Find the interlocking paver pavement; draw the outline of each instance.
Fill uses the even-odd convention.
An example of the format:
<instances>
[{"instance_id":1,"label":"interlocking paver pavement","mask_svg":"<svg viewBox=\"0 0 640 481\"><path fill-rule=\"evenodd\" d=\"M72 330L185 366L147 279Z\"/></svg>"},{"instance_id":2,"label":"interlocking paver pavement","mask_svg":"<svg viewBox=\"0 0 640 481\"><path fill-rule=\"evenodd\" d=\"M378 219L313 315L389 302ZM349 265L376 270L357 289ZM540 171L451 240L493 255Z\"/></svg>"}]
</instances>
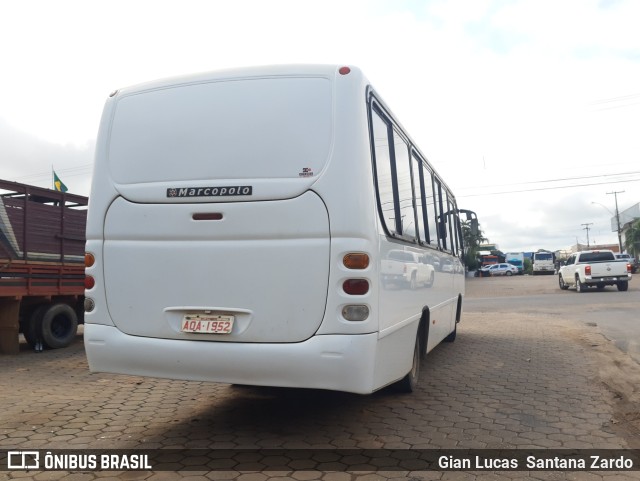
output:
<instances>
[{"instance_id":1,"label":"interlocking paver pavement","mask_svg":"<svg viewBox=\"0 0 640 481\"><path fill-rule=\"evenodd\" d=\"M597 333L560 318L542 320L532 313L501 317L468 311L459 327L456 343L439 345L425 360L418 392L405 396L388 389L368 396L318 391L257 388L89 373L81 340L64 350L33 353L24 346L20 355L0 357L0 449L166 449L307 448L419 449L440 448L640 448L638 433L618 412L616 396L599 380L599 358L590 347L605 343ZM355 479L542 479L640 479L640 473L476 472L436 472L414 471L341 472L328 469L333 461L327 458L324 472L313 470L300 459L299 470L249 472L233 469L204 472L0 472L0 479L77 480L106 480L231 479L242 481L277 479L344 481ZM243 465L249 469L256 460L246 458Z\"/></svg>"}]
</instances>

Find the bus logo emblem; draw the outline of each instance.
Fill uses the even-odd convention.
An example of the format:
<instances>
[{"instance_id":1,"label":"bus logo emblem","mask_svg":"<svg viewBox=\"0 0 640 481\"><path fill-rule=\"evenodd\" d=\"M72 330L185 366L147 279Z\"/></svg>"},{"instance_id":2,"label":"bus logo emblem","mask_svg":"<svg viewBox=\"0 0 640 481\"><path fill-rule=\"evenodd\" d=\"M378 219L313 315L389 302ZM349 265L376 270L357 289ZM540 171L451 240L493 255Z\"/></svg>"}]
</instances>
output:
<instances>
[{"instance_id":1,"label":"bus logo emblem","mask_svg":"<svg viewBox=\"0 0 640 481\"><path fill-rule=\"evenodd\" d=\"M177 188L171 188L167 189L167 198L173 198L198 197L216 197L239 196L248 196L252 195L252 186L226 186L224 187L199 187Z\"/></svg>"}]
</instances>

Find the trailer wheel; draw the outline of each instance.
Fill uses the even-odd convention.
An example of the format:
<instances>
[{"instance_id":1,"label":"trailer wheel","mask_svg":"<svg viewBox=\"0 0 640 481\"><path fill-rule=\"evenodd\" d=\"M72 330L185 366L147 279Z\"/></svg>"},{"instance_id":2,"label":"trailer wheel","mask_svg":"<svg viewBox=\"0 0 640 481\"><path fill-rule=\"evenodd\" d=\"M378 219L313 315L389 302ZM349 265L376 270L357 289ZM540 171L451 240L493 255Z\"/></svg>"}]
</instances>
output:
<instances>
[{"instance_id":1,"label":"trailer wheel","mask_svg":"<svg viewBox=\"0 0 640 481\"><path fill-rule=\"evenodd\" d=\"M43 315L49 307L49 305L41 305L34 309L26 322L23 326L22 331L24 337L28 345L32 348L36 348L37 341L42 339L42 329L41 324Z\"/></svg>"},{"instance_id":2,"label":"trailer wheel","mask_svg":"<svg viewBox=\"0 0 640 481\"><path fill-rule=\"evenodd\" d=\"M74 309L69 305L60 303L52 305L47 309L42 318L42 339L44 344L49 348L54 349L66 347L72 342L76 335L78 323L77 316Z\"/></svg>"}]
</instances>

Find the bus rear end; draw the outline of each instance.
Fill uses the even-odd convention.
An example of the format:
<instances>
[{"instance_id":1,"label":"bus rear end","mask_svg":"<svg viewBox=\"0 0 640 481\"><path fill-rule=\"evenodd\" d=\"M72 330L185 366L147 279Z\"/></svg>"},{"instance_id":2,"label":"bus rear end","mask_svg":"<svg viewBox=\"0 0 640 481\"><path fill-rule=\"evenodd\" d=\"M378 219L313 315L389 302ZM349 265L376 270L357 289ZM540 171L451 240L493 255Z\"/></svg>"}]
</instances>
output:
<instances>
[{"instance_id":1,"label":"bus rear end","mask_svg":"<svg viewBox=\"0 0 640 481\"><path fill-rule=\"evenodd\" d=\"M321 68L288 75L277 71L246 71L215 76L205 75L149 84L116 92L106 104L98 140L87 232L87 249L96 261L86 271L96 284L86 291L87 301L85 340L90 370L160 377L261 385L311 387L370 393L373 388L371 369L376 339L375 327L361 328L350 337L322 326L326 316L340 327L335 290L330 279L344 254L335 250L341 243L332 229L329 204L314 188L330 165L335 144L335 69Z\"/></svg>"}]
</instances>

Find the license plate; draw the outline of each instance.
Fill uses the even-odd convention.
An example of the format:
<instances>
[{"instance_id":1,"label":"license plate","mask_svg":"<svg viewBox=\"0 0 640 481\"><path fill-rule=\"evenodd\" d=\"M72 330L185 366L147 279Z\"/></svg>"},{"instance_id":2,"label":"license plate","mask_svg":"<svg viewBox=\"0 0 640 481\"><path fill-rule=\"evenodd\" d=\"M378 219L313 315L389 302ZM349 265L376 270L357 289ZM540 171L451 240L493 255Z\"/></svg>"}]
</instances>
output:
<instances>
[{"instance_id":1,"label":"license plate","mask_svg":"<svg viewBox=\"0 0 640 481\"><path fill-rule=\"evenodd\" d=\"M231 334L234 321L234 315L199 314L186 314L183 318L180 331L190 333L224 334Z\"/></svg>"}]
</instances>

